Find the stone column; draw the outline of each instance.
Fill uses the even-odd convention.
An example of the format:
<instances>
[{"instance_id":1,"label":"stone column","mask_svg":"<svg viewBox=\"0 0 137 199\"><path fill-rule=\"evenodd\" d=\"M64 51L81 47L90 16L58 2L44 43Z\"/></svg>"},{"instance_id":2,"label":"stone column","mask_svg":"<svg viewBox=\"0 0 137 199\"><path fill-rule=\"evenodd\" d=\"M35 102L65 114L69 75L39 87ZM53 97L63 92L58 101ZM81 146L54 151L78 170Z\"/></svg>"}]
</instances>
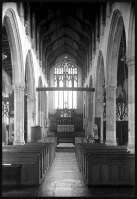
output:
<instances>
[{"instance_id":1,"label":"stone column","mask_svg":"<svg viewBox=\"0 0 137 199\"><path fill-rule=\"evenodd\" d=\"M127 59L128 71L128 130L129 128L128 133L128 149L129 149L131 153L135 153L135 61L134 57L132 57Z\"/></svg>"},{"instance_id":2,"label":"stone column","mask_svg":"<svg viewBox=\"0 0 137 199\"><path fill-rule=\"evenodd\" d=\"M90 131L91 126L90 123L91 120L90 115L90 110L91 106L90 108L91 104L90 99L89 92L87 92L87 134L90 135L91 134Z\"/></svg>"},{"instance_id":3,"label":"stone column","mask_svg":"<svg viewBox=\"0 0 137 199\"><path fill-rule=\"evenodd\" d=\"M38 117L38 123L37 123L39 127L40 125L40 92L38 92L38 106L37 111L38 109L38 115L37 113Z\"/></svg>"},{"instance_id":4,"label":"stone column","mask_svg":"<svg viewBox=\"0 0 137 199\"><path fill-rule=\"evenodd\" d=\"M116 87L114 86L107 86L106 89L106 144L109 145L117 145L116 142Z\"/></svg>"},{"instance_id":5,"label":"stone column","mask_svg":"<svg viewBox=\"0 0 137 199\"><path fill-rule=\"evenodd\" d=\"M41 134L42 132L41 136L44 137L44 117L45 119L44 112L44 102L45 104L44 92L42 92L42 102L41 107L42 105L41 118Z\"/></svg>"},{"instance_id":6,"label":"stone column","mask_svg":"<svg viewBox=\"0 0 137 199\"><path fill-rule=\"evenodd\" d=\"M34 109L35 100L29 96L30 97L26 100L28 100L27 105L28 103L27 107L28 117L27 116L28 119L27 123L28 121L28 127L27 131L28 137L27 135L28 139L28 140L26 141L31 142L31 126L32 128L35 124L35 123L33 119L34 116L32 115L35 114Z\"/></svg>"},{"instance_id":7,"label":"stone column","mask_svg":"<svg viewBox=\"0 0 137 199\"><path fill-rule=\"evenodd\" d=\"M42 94L42 90L40 93L40 125L42 128L42 110L43 112L42 108L43 110L42 105L43 101Z\"/></svg>"},{"instance_id":8,"label":"stone column","mask_svg":"<svg viewBox=\"0 0 137 199\"><path fill-rule=\"evenodd\" d=\"M88 100L88 135L92 135L93 131L93 93L91 92L87 92Z\"/></svg>"},{"instance_id":9,"label":"stone column","mask_svg":"<svg viewBox=\"0 0 137 199\"><path fill-rule=\"evenodd\" d=\"M21 145L25 144L24 137L24 87L21 85L15 85L14 88L14 143L12 144L17 145Z\"/></svg>"},{"instance_id":10,"label":"stone column","mask_svg":"<svg viewBox=\"0 0 137 199\"><path fill-rule=\"evenodd\" d=\"M47 137L47 127L45 127L45 120L47 120L47 114L46 110L47 104L46 96L46 92L44 92L43 95L43 132L42 139L45 140L43 139Z\"/></svg>"},{"instance_id":11,"label":"stone column","mask_svg":"<svg viewBox=\"0 0 137 199\"><path fill-rule=\"evenodd\" d=\"M100 142L103 143L103 99L97 99L96 102L96 117L100 117L101 119L100 133Z\"/></svg>"},{"instance_id":12,"label":"stone column","mask_svg":"<svg viewBox=\"0 0 137 199\"><path fill-rule=\"evenodd\" d=\"M85 130L85 135L87 135L88 134L87 129L87 125L88 115L88 111L87 98L87 92L84 93L86 93L85 96L85 117L86 121Z\"/></svg>"},{"instance_id":13,"label":"stone column","mask_svg":"<svg viewBox=\"0 0 137 199\"><path fill-rule=\"evenodd\" d=\"M36 126L36 98L34 98L32 99L33 107L32 111L34 112L32 112L33 118L33 125Z\"/></svg>"}]
</instances>

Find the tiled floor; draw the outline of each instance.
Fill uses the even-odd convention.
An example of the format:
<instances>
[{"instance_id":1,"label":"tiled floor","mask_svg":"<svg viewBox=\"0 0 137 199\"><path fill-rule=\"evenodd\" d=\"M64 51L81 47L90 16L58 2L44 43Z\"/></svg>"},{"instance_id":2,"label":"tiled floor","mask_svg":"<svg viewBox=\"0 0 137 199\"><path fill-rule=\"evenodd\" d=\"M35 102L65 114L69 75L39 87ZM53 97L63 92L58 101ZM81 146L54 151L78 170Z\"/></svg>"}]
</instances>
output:
<instances>
[{"instance_id":1,"label":"tiled floor","mask_svg":"<svg viewBox=\"0 0 137 199\"><path fill-rule=\"evenodd\" d=\"M134 197L134 188L132 187L121 187L117 188L112 187L106 188L108 187L96 187L88 188L84 182L76 161L75 154L76 153L64 152L56 152L56 156L49 170L44 179L39 187L35 187L15 189L4 191L6 192L2 194L6 197L12 196L17 197L21 196L25 197L29 196L38 197L69 197L67 196L74 197L109 197L107 198L114 197Z\"/></svg>"}]
</instances>

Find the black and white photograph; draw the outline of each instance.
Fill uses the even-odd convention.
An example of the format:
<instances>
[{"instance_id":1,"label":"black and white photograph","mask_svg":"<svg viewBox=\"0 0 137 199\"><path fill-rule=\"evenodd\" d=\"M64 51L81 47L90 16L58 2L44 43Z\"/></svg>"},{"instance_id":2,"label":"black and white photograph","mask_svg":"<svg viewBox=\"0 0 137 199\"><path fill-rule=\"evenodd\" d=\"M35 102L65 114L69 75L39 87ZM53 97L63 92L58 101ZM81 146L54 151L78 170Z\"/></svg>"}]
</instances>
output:
<instances>
[{"instance_id":1,"label":"black and white photograph","mask_svg":"<svg viewBox=\"0 0 137 199\"><path fill-rule=\"evenodd\" d=\"M135 197L135 1L70 1L44 1L9 1L2 2L2 77L2 152L2 185L1 192L3 197L65 197L116 198Z\"/></svg>"}]
</instances>

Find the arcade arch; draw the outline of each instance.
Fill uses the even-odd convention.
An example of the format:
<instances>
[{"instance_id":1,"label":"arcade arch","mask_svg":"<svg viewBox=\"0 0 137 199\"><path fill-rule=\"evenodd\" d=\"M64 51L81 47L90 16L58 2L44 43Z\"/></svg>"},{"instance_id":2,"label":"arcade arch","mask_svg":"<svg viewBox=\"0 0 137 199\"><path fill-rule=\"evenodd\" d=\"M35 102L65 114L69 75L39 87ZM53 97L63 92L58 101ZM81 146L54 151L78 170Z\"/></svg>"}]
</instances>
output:
<instances>
[{"instance_id":1,"label":"arcade arch","mask_svg":"<svg viewBox=\"0 0 137 199\"><path fill-rule=\"evenodd\" d=\"M10 46L11 60L12 80L12 82L11 82L14 94L14 144L24 144L24 105L22 100L24 99L24 67L22 53L22 48L19 31L16 17L15 13L13 9L8 9L5 13L3 23L3 27L5 27L7 33L9 45Z\"/></svg>"},{"instance_id":2,"label":"arcade arch","mask_svg":"<svg viewBox=\"0 0 137 199\"><path fill-rule=\"evenodd\" d=\"M120 46L121 38L124 28L124 24L122 15L121 15L120 11L116 10L115 10L113 14L111 24L109 36L108 40L108 44L106 62L106 69L107 73L106 78L106 121L106 144L111 145L116 145L116 100L117 79L117 73L119 61Z\"/></svg>"}]
</instances>

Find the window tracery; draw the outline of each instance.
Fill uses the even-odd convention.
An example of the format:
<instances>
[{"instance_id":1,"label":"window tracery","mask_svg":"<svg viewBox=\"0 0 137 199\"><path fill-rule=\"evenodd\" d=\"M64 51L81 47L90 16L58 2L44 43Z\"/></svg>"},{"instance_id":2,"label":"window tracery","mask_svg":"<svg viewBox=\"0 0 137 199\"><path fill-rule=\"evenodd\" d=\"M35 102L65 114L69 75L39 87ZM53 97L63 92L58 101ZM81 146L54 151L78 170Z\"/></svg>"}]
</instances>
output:
<instances>
[{"instance_id":1,"label":"window tracery","mask_svg":"<svg viewBox=\"0 0 137 199\"><path fill-rule=\"evenodd\" d=\"M78 83L78 70L75 64L71 62L63 61L56 64L54 71L54 79L55 87L77 87ZM77 109L77 91L55 91L55 109Z\"/></svg>"}]
</instances>

